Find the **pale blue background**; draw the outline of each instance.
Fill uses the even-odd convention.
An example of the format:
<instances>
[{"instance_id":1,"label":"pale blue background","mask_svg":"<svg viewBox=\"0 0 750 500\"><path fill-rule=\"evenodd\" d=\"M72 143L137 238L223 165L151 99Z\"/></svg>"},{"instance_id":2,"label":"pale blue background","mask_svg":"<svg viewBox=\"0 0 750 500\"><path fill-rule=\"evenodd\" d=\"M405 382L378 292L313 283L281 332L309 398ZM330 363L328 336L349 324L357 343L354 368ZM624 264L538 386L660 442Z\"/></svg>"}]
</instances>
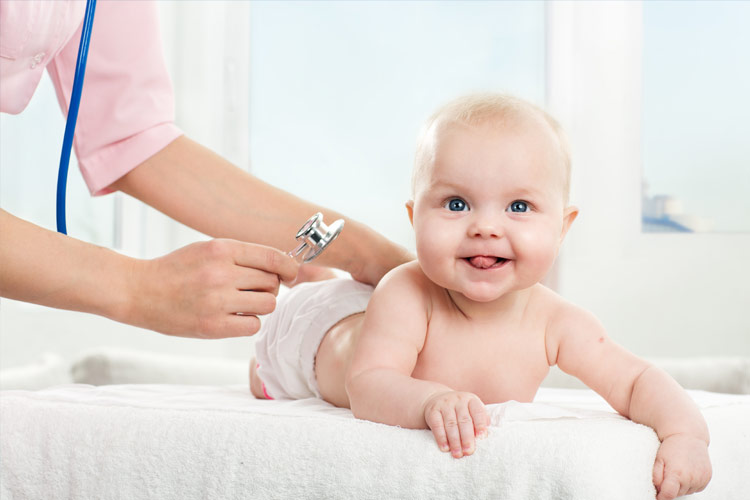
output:
<instances>
[{"instance_id":1,"label":"pale blue background","mask_svg":"<svg viewBox=\"0 0 750 500\"><path fill-rule=\"evenodd\" d=\"M750 29L750 1L660 2L647 1L643 3L644 21L643 155L644 178L648 182L651 194L667 194L682 200L686 213L712 218L716 232L750 231Z\"/></svg>"}]
</instances>

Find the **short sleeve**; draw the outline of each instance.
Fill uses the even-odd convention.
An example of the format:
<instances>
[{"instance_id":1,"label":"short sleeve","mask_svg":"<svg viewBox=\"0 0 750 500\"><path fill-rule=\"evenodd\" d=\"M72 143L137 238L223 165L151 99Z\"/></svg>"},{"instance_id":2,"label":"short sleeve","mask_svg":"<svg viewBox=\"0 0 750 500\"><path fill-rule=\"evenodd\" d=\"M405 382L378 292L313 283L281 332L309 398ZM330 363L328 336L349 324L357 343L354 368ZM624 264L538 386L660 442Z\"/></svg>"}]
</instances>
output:
<instances>
[{"instance_id":1,"label":"short sleeve","mask_svg":"<svg viewBox=\"0 0 750 500\"><path fill-rule=\"evenodd\" d=\"M106 1L97 3L74 142L76 153L83 176L91 193L95 195L107 193L109 185L152 156L183 133L174 125L174 95L163 57L156 3L143 1L129 2ZM67 114L72 89L81 30L81 26L48 67L62 110Z\"/></svg>"}]
</instances>

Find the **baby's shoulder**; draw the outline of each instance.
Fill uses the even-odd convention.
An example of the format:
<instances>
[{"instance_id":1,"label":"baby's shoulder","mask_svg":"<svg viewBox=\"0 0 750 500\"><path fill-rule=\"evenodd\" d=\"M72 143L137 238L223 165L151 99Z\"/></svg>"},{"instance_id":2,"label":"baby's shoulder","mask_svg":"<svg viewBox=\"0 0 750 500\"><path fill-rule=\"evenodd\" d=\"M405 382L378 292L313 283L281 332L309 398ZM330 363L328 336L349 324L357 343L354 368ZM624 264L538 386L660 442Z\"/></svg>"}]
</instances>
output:
<instances>
[{"instance_id":1,"label":"baby's shoulder","mask_svg":"<svg viewBox=\"0 0 750 500\"><path fill-rule=\"evenodd\" d=\"M538 285L540 287L535 296L536 302L534 308L537 315L544 318L546 342L550 345L556 345L569 336L581 336L602 335L603 327L597 317L589 311L567 300L548 288Z\"/></svg>"},{"instance_id":2,"label":"baby's shoulder","mask_svg":"<svg viewBox=\"0 0 750 500\"><path fill-rule=\"evenodd\" d=\"M417 261L411 261L395 268L385 275L377 286L373 295L373 301L380 303L385 303L403 310L409 310L415 312L424 312L428 318L432 317L433 311L442 307L448 307L445 303L448 296L445 289L437 285L427 277Z\"/></svg>"},{"instance_id":3,"label":"baby's shoulder","mask_svg":"<svg viewBox=\"0 0 750 500\"><path fill-rule=\"evenodd\" d=\"M598 323L598 319L589 311L573 303L541 284L537 284L533 291L531 302L527 308L528 313L534 317L542 320L548 333L564 332L576 329L583 326Z\"/></svg>"},{"instance_id":4,"label":"baby's shoulder","mask_svg":"<svg viewBox=\"0 0 750 500\"><path fill-rule=\"evenodd\" d=\"M383 277L376 287L367 306L366 320L373 324L376 320L391 324L398 324L402 326L410 323L413 327L410 331L419 332L423 335L432 310L430 297L424 280L426 279L418 266L411 263L406 263L392 270Z\"/></svg>"},{"instance_id":5,"label":"baby's shoulder","mask_svg":"<svg viewBox=\"0 0 750 500\"><path fill-rule=\"evenodd\" d=\"M412 261L403 264L393 269L385 275L376 288L378 290L382 289L397 290L405 289L411 292L418 291L422 291L427 292L433 284L427 277L422 270L417 261Z\"/></svg>"},{"instance_id":6,"label":"baby's shoulder","mask_svg":"<svg viewBox=\"0 0 750 500\"><path fill-rule=\"evenodd\" d=\"M376 287L373 296L374 300L382 300L380 297L388 296L390 302L397 300L403 300L411 304L423 302L425 298L429 296L429 290L432 283L424 274L416 261L412 261L401 265L388 272L381 280Z\"/></svg>"}]
</instances>

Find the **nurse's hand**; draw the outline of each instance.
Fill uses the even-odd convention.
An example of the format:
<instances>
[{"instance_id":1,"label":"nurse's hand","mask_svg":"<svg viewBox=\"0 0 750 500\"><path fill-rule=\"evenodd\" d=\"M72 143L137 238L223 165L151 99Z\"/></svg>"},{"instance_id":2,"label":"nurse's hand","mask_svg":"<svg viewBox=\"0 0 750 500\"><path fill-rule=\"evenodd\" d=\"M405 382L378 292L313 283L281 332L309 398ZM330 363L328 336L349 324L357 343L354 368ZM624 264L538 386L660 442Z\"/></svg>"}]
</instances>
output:
<instances>
[{"instance_id":1,"label":"nurse's hand","mask_svg":"<svg viewBox=\"0 0 750 500\"><path fill-rule=\"evenodd\" d=\"M116 319L171 335L200 338L220 338L252 335L260 329L260 322L257 316L270 313L275 309L280 280L294 280L300 267L292 258L274 248L227 239L216 239L192 244L157 259L133 261L130 283L130 304L122 310L124 316Z\"/></svg>"}]
</instances>

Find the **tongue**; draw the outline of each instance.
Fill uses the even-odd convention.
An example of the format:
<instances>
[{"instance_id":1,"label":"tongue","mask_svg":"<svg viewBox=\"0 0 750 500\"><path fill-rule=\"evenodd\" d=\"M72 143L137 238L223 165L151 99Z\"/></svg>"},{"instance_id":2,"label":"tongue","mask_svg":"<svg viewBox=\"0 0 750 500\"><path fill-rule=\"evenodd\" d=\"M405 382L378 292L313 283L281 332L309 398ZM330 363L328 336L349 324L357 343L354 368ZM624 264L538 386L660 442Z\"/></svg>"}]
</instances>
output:
<instances>
[{"instance_id":1,"label":"tongue","mask_svg":"<svg viewBox=\"0 0 750 500\"><path fill-rule=\"evenodd\" d=\"M495 257L485 256L476 256L469 259L472 266L483 269L488 268L495 264L499 260Z\"/></svg>"}]
</instances>

